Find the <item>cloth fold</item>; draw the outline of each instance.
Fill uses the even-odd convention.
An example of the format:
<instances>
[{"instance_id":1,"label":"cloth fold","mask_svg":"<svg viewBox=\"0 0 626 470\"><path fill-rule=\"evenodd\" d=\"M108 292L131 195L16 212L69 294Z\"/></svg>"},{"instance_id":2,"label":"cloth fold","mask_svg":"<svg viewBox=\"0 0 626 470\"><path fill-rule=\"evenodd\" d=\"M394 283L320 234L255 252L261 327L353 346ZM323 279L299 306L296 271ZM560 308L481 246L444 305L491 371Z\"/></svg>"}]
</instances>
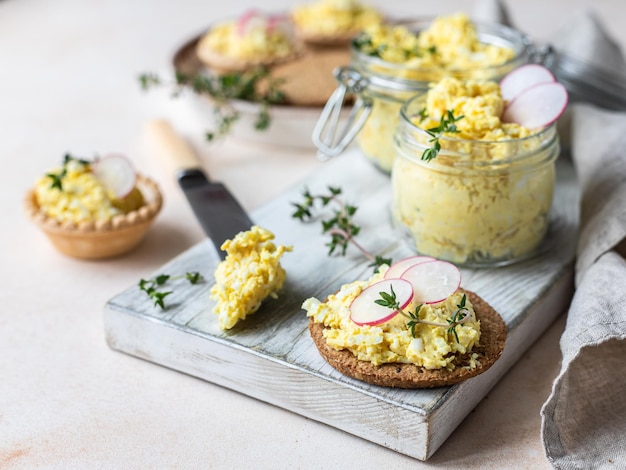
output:
<instances>
[{"instance_id":1,"label":"cloth fold","mask_svg":"<svg viewBox=\"0 0 626 470\"><path fill-rule=\"evenodd\" d=\"M581 203L581 224L577 250L576 273L576 283L578 287L588 269L606 252L615 248L626 238L626 113L600 110L590 105L575 104L572 115L572 139L573 157L582 194Z\"/></svg>"},{"instance_id":2,"label":"cloth fold","mask_svg":"<svg viewBox=\"0 0 626 470\"><path fill-rule=\"evenodd\" d=\"M619 78L620 87L609 91L609 101L626 94L626 62L619 46L607 33L599 18L591 10L582 10L574 13L551 42L557 54L575 58L579 67L569 84L577 87L569 92L579 101L571 106L559 130L565 147L570 150L581 190L580 224L575 271L576 290L569 309L566 326L560 341L563 356L560 371L553 384L552 392L542 408L542 439L546 455L552 466L559 469L626 468L626 401L622 398L626 387L626 252L626 113L598 108L596 104L607 103L606 96L592 95L606 91L605 83L597 71ZM500 0L478 0L473 18L510 24L509 15Z\"/></svg>"},{"instance_id":3,"label":"cloth fold","mask_svg":"<svg viewBox=\"0 0 626 470\"><path fill-rule=\"evenodd\" d=\"M574 296L560 344L563 353L562 368L553 385L552 393L542 408L542 437L547 458L554 467L560 469L623 468L626 464L626 402L623 398L626 382L624 371L624 360L626 356L626 316L623 309L626 304L626 261L617 253L610 251L599 258L589 269Z\"/></svg>"}]
</instances>

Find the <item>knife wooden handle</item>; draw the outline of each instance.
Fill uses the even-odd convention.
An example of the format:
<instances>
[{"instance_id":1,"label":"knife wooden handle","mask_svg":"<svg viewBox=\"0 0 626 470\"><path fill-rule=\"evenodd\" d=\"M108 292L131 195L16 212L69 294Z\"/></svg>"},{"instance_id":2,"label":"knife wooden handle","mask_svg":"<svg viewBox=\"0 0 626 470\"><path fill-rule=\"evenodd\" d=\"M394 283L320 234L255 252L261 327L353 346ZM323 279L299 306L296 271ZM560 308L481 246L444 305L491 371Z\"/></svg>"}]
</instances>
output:
<instances>
[{"instance_id":1,"label":"knife wooden handle","mask_svg":"<svg viewBox=\"0 0 626 470\"><path fill-rule=\"evenodd\" d=\"M152 150L163 163L174 170L176 174L183 170L196 169L201 168L201 163L199 158L192 148L174 129L167 120L150 120L146 125L145 133L152 147Z\"/></svg>"}]
</instances>

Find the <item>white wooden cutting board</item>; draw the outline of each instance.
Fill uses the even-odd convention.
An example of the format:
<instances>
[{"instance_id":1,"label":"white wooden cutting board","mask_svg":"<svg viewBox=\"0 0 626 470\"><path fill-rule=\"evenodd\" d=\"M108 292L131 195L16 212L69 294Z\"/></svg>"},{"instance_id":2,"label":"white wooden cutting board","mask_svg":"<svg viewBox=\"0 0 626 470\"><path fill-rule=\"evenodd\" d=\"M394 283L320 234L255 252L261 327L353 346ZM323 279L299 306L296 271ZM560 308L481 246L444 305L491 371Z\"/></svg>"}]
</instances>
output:
<instances>
[{"instance_id":1,"label":"white wooden cutting board","mask_svg":"<svg viewBox=\"0 0 626 470\"><path fill-rule=\"evenodd\" d=\"M110 300L105 306L104 319L107 341L111 348L209 381L335 427L386 447L421 460L429 458L490 389L569 304L572 292L573 263L578 214L578 193L572 168L567 162L560 162L553 220L540 257L509 267L484 270L463 270L463 286L478 293L499 312L506 322L509 332L503 356L484 374L454 386L425 390L404 390L372 386L344 376L333 369L321 358L308 334L306 314L301 308L302 300L312 296L323 298L343 284L372 274L367 261L351 248L347 257L328 257L320 222L305 224L291 218L292 202L300 201L304 184L314 193L324 192L328 185L341 186L346 200L359 206L355 221L363 227L358 239L369 251L397 259L412 254L409 242L396 232L391 225L389 178L372 167L357 151L353 150L327 163L312 177L252 214L255 223L272 230L279 244L293 245L294 251L283 256L283 265L289 275L280 299L267 301L257 313L230 331L220 332L209 294L218 257L211 242L206 239L155 272L173 274L199 270L207 281L199 286L182 282L167 299L169 307L165 310L153 307L151 300L135 284Z\"/></svg>"}]
</instances>

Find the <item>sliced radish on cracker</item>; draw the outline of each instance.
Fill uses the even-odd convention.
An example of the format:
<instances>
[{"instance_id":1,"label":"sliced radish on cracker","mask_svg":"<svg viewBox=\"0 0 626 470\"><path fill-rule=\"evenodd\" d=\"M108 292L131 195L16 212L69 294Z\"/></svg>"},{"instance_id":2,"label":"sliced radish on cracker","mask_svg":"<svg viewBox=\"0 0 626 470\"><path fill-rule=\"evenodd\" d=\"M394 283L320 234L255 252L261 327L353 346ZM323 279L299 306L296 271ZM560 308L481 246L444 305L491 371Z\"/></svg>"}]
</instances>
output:
<instances>
[{"instance_id":1,"label":"sliced radish on cracker","mask_svg":"<svg viewBox=\"0 0 626 470\"><path fill-rule=\"evenodd\" d=\"M364 325L373 326L383 323L393 318L398 314L397 310L377 304L375 301L381 298L381 291L389 294L394 293L400 309L406 308L411 303L414 293L413 285L409 281L402 279L384 279L365 288L352 302L350 306L350 318L356 324L362 326Z\"/></svg>"},{"instance_id":2,"label":"sliced radish on cracker","mask_svg":"<svg viewBox=\"0 0 626 470\"><path fill-rule=\"evenodd\" d=\"M459 269L453 264L445 261L435 260L417 264L409 268L402 274L401 278L408 281L412 284L414 291L414 298L416 302L429 304L441 302L454 293L459 288L461 281L461 274Z\"/></svg>"},{"instance_id":3,"label":"sliced radish on cracker","mask_svg":"<svg viewBox=\"0 0 626 470\"><path fill-rule=\"evenodd\" d=\"M505 109L502 118L502 122L513 122L530 129L535 129L545 127L553 123L562 115L566 108L568 103L568 92L562 84L555 82L536 85L524 91L511 102Z\"/></svg>"},{"instance_id":4,"label":"sliced radish on cracker","mask_svg":"<svg viewBox=\"0 0 626 470\"><path fill-rule=\"evenodd\" d=\"M110 154L95 161L92 165L92 170L95 176L105 187L113 192L116 198L122 199L131 193L136 184L136 173L131 161L124 156L119 154Z\"/></svg>"},{"instance_id":5,"label":"sliced radish on cracker","mask_svg":"<svg viewBox=\"0 0 626 470\"><path fill-rule=\"evenodd\" d=\"M503 99L510 102L522 93L530 88L543 83L552 83L556 82L555 77L549 69L539 64L528 64L515 69L506 75L500 82L500 86Z\"/></svg>"},{"instance_id":6,"label":"sliced radish on cracker","mask_svg":"<svg viewBox=\"0 0 626 470\"><path fill-rule=\"evenodd\" d=\"M400 278L405 271L412 266L423 262L436 260L434 258L427 256L412 256L398 261L390 266L390 267L386 272L384 277L388 279L393 278Z\"/></svg>"},{"instance_id":7,"label":"sliced radish on cracker","mask_svg":"<svg viewBox=\"0 0 626 470\"><path fill-rule=\"evenodd\" d=\"M247 11L241 16L237 22L236 28L239 36L244 36L254 29L256 28L268 31L268 18L261 12L253 9Z\"/></svg>"}]
</instances>

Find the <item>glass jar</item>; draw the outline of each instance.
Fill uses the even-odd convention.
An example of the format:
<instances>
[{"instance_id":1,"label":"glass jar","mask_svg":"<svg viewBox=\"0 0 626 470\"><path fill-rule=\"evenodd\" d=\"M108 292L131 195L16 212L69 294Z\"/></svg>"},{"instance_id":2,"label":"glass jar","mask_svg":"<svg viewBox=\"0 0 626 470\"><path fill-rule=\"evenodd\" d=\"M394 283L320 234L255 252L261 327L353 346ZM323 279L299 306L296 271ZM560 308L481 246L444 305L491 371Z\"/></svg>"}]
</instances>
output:
<instances>
[{"instance_id":1,"label":"glass jar","mask_svg":"<svg viewBox=\"0 0 626 470\"><path fill-rule=\"evenodd\" d=\"M509 264L533 256L547 232L555 184L555 162L559 153L559 141L555 123L525 138L495 141L462 140L445 136L438 138L442 148L435 159L427 161L421 159L424 150L431 147L431 136L410 121L424 107L425 93L408 101L401 109L399 126L394 136L396 156L392 171L392 209L394 224L410 236L418 253L450 261L456 264L471 267L490 267Z\"/></svg>"},{"instance_id":2,"label":"glass jar","mask_svg":"<svg viewBox=\"0 0 626 470\"><path fill-rule=\"evenodd\" d=\"M328 101L313 132L313 140L319 151L320 156L328 158L340 154L355 137L364 155L384 172L390 173L395 153L392 137L399 123L400 108L408 99L428 89L428 84L449 76L464 79L487 79L498 80L516 67L535 60L543 60L536 53L528 37L518 31L500 24L477 24L476 28L480 42L514 50L515 55L510 61L497 65L460 69L438 68L410 68L403 64L392 63L362 53L352 43L351 50L351 66L338 69L335 73L339 86ZM356 95L356 100L345 128L339 133L337 116L349 95ZM411 31L418 34L432 23L432 18L403 24Z\"/></svg>"}]
</instances>

